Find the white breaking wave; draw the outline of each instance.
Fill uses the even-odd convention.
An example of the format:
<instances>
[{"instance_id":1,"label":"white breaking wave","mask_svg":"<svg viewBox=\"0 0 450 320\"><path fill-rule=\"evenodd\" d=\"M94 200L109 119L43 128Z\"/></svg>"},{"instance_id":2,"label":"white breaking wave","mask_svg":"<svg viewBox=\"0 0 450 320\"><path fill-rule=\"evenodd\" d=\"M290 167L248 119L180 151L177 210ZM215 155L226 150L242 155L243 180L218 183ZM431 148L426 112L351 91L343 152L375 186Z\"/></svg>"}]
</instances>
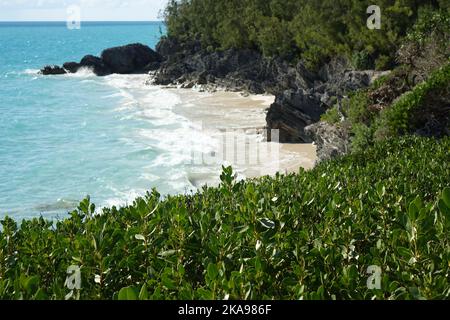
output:
<instances>
[{"instance_id":1,"label":"white breaking wave","mask_svg":"<svg viewBox=\"0 0 450 320\"><path fill-rule=\"evenodd\" d=\"M120 138L121 142L138 150L149 150L154 152L147 165L141 167L140 183L147 183L146 191L155 186L161 193L189 193L206 184L211 185L218 185L221 168L221 162L220 153L223 147L223 133L216 130L223 127L223 129L250 127L257 127L265 118L264 108L240 107L237 101L235 107L226 104L231 100L226 98L221 106L220 94L217 102L213 94L184 89L180 91L146 84L149 75L122 75L114 74L104 77L99 77L95 80L112 88L115 92L106 94L103 98L118 100L117 104L111 106L118 119L127 127L127 121L139 120L140 125L132 127ZM105 206L130 204L136 197L144 195L146 190L131 189L125 192L114 189L114 197L104 202ZM262 143L262 135L250 132L244 134L251 143ZM235 168L239 179L246 178L245 168Z\"/></svg>"},{"instance_id":2,"label":"white breaking wave","mask_svg":"<svg viewBox=\"0 0 450 320\"><path fill-rule=\"evenodd\" d=\"M175 112L174 108L184 102L176 92L156 86L147 85L148 75L121 75L113 74L103 78L104 83L114 88L118 92L107 96L121 98L121 102L114 109L120 116L120 120L125 121L132 119L139 119L148 124L131 132L122 140L129 145L138 145L156 150L158 154L144 170L142 177L150 178L149 182L161 182L169 186L176 192L183 192L187 189L192 189L185 166L191 162L191 155L194 151L199 153L203 150L213 150L211 138L207 136L187 118ZM165 171L162 176L153 174L160 171Z\"/></svg>"},{"instance_id":3,"label":"white breaking wave","mask_svg":"<svg viewBox=\"0 0 450 320\"><path fill-rule=\"evenodd\" d=\"M76 73L68 73L64 75L68 77L83 78L90 78L97 77L91 68L87 67L80 67L82 68L78 69Z\"/></svg>"},{"instance_id":4,"label":"white breaking wave","mask_svg":"<svg viewBox=\"0 0 450 320\"><path fill-rule=\"evenodd\" d=\"M39 74L40 70L38 69L26 69L21 73L28 75L35 75Z\"/></svg>"},{"instance_id":5,"label":"white breaking wave","mask_svg":"<svg viewBox=\"0 0 450 320\"><path fill-rule=\"evenodd\" d=\"M117 208L133 204L134 201L138 198L143 196L145 192L140 192L136 190L130 190L127 192L123 192L116 190L115 191L117 197L108 199L103 203L103 207L107 207L110 208L114 206L118 207Z\"/></svg>"}]
</instances>

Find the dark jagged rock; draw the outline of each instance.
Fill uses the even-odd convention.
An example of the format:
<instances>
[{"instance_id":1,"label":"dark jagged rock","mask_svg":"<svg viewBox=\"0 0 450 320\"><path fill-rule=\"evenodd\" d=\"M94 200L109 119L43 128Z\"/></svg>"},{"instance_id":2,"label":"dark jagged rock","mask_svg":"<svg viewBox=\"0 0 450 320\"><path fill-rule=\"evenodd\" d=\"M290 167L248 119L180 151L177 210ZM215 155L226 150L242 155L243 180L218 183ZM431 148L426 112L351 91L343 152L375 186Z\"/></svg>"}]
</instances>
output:
<instances>
[{"instance_id":1,"label":"dark jagged rock","mask_svg":"<svg viewBox=\"0 0 450 320\"><path fill-rule=\"evenodd\" d=\"M343 58L335 58L329 63L323 66L318 73L322 86L315 90L322 93L328 93L329 96L341 97L353 91L367 87L377 78L387 73L388 72L382 72L370 70L362 71L358 71L352 70L352 68L347 60Z\"/></svg>"},{"instance_id":2,"label":"dark jagged rock","mask_svg":"<svg viewBox=\"0 0 450 320\"><path fill-rule=\"evenodd\" d=\"M83 67L92 69L93 72L98 76L103 76L111 74L111 70L104 62L101 58L92 55L88 55L84 57L83 57L79 64L81 69Z\"/></svg>"},{"instance_id":3,"label":"dark jagged rock","mask_svg":"<svg viewBox=\"0 0 450 320\"><path fill-rule=\"evenodd\" d=\"M301 69L296 75L297 82L294 86L307 89L298 89L294 92L290 91L286 91L277 96L275 103L270 108L267 117L267 124L269 129L276 129L280 130L280 138L281 142L311 142L313 136L316 139L323 130L316 135L307 134L304 130L306 126L319 121L322 114L335 105L337 101L341 99L351 92L368 86L377 78L386 73L373 71L351 71L343 59L338 59L331 62L320 70L316 76L309 73L306 69Z\"/></svg>"},{"instance_id":4,"label":"dark jagged rock","mask_svg":"<svg viewBox=\"0 0 450 320\"><path fill-rule=\"evenodd\" d=\"M150 63L146 66L143 68L144 73L145 72L155 71L158 70L161 64L160 62L151 62L153 63Z\"/></svg>"},{"instance_id":5,"label":"dark jagged rock","mask_svg":"<svg viewBox=\"0 0 450 320\"><path fill-rule=\"evenodd\" d=\"M63 68L70 73L76 73L80 67L80 64L75 62L67 62L63 64Z\"/></svg>"},{"instance_id":6,"label":"dark jagged rock","mask_svg":"<svg viewBox=\"0 0 450 320\"><path fill-rule=\"evenodd\" d=\"M159 41L156 47L156 52L164 58L166 59L170 56L175 54L181 51L181 46L178 40L173 38L164 37Z\"/></svg>"},{"instance_id":7,"label":"dark jagged rock","mask_svg":"<svg viewBox=\"0 0 450 320\"><path fill-rule=\"evenodd\" d=\"M112 73L127 74L133 73L146 72L145 68L151 64L162 62L162 57L156 52L147 46L140 44L131 44L125 46L110 48L103 51L101 55L101 59L106 66L110 69Z\"/></svg>"},{"instance_id":8,"label":"dark jagged rock","mask_svg":"<svg viewBox=\"0 0 450 320\"><path fill-rule=\"evenodd\" d=\"M72 62L68 62L63 64L63 68L70 73L75 73L82 68L88 68L92 70L97 76L105 76L111 74L111 70L105 65L101 58L92 55L88 55L83 57L80 63Z\"/></svg>"},{"instance_id":9,"label":"dark jagged rock","mask_svg":"<svg viewBox=\"0 0 450 320\"><path fill-rule=\"evenodd\" d=\"M305 133L314 141L317 147L317 155L318 159L317 162L328 160L344 155L348 153L350 149L350 138L346 129L337 126L331 125L325 122L319 122L308 126L304 128Z\"/></svg>"},{"instance_id":10,"label":"dark jagged rock","mask_svg":"<svg viewBox=\"0 0 450 320\"><path fill-rule=\"evenodd\" d=\"M271 106L268 112L266 120L269 129L279 129L279 134L280 142L289 142L293 143L308 142L312 142L312 138L303 131L305 127L319 121L321 116L326 110L320 102L314 96L308 95L301 91L288 90L281 95L277 96L275 101Z\"/></svg>"},{"instance_id":11,"label":"dark jagged rock","mask_svg":"<svg viewBox=\"0 0 450 320\"><path fill-rule=\"evenodd\" d=\"M140 44L132 44L124 46L111 48L104 50L101 57L90 55L84 56L80 63L72 62L68 62L64 63L63 68L56 66L49 66L42 69L41 74L51 74L76 73L79 69L84 67L92 69L97 76L105 76L114 73L126 74L137 73L143 73L157 70L160 66L160 64L163 59L160 54L157 53L147 46Z\"/></svg>"},{"instance_id":12,"label":"dark jagged rock","mask_svg":"<svg viewBox=\"0 0 450 320\"><path fill-rule=\"evenodd\" d=\"M169 38L163 38L157 47L157 52L163 56L165 61L161 64L161 68L156 72L154 83L161 85L179 84L184 88L191 88L196 85L207 85L212 84L230 91L246 91L252 93L270 93L276 95L276 102L270 107L267 117L267 125L269 129L280 129L280 142L312 142L312 137L304 132L305 127L319 121L322 114L340 99L350 92L370 85L377 73L372 71L353 71L345 59L337 58L321 68L317 73L309 71L301 62L296 65L292 65L280 59L269 59L264 57L258 52L251 50L237 50L231 49L219 52L210 52L202 48L197 41L185 42L181 43L175 39Z\"/></svg>"},{"instance_id":13,"label":"dark jagged rock","mask_svg":"<svg viewBox=\"0 0 450 320\"><path fill-rule=\"evenodd\" d=\"M314 75L306 71L301 63L295 67L279 59L266 59L258 52L251 50L239 50L231 49L219 52L210 52L201 48L200 44L194 41L181 44L175 39L165 38L157 45L157 52L164 56L165 60L156 74L154 82L160 85L183 84L187 83L206 84L211 83L232 91L244 90L253 93L262 93L267 92L275 94L291 88L306 88L312 86L314 82Z\"/></svg>"},{"instance_id":14,"label":"dark jagged rock","mask_svg":"<svg viewBox=\"0 0 450 320\"><path fill-rule=\"evenodd\" d=\"M45 75L60 75L68 73L62 68L58 66L45 66L44 68L40 70L40 74Z\"/></svg>"},{"instance_id":15,"label":"dark jagged rock","mask_svg":"<svg viewBox=\"0 0 450 320\"><path fill-rule=\"evenodd\" d=\"M202 51L202 47L200 42L196 40L186 41L182 41L184 42L179 41L175 38L169 37L163 37L158 43L156 47L156 51L164 60L171 59L174 57L180 58L180 56L184 56L184 57L193 55Z\"/></svg>"}]
</instances>

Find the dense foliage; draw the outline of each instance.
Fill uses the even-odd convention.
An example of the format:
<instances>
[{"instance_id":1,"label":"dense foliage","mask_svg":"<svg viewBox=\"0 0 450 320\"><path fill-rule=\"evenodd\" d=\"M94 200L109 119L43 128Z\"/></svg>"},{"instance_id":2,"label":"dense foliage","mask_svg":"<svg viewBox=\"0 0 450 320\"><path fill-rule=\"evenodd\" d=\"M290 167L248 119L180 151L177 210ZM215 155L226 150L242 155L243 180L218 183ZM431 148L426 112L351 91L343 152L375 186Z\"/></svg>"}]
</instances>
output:
<instances>
[{"instance_id":1,"label":"dense foliage","mask_svg":"<svg viewBox=\"0 0 450 320\"><path fill-rule=\"evenodd\" d=\"M352 150L357 151L362 150L376 141L397 136L403 134L417 133L424 135L440 137L444 135L449 135L450 129L450 41L450 13L442 11L431 11L423 13L406 37L397 53L396 58L401 64L388 75L382 77L376 81L368 88L350 93L348 98L340 102L341 108L337 105L329 110L322 116L322 120L337 126L352 136Z\"/></svg>"},{"instance_id":2,"label":"dense foliage","mask_svg":"<svg viewBox=\"0 0 450 320\"><path fill-rule=\"evenodd\" d=\"M250 48L259 50L267 56L280 56L291 59L303 58L307 65L313 69L335 54L343 54L348 56L357 68L376 68L381 69L390 68L394 62L394 54L398 48L400 41L414 24L420 14L425 14L430 8L446 10L450 8L447 0L379 0L375 1L345 0L231 0L224 1L209 0L171 0L166 10L165 15L169 35L184 40L199 39L204 47L214 50L232 48ZM371 30L367 28L367 7L375 4L381 8L381 30Z\"/></svg>"},{"instance_id":3,"label":"dense foliage","mask_svg":"<svg viewBox=\"0 0 450 320\"><path fill-rule=\"evenodd\" d=\"M399 135L420 132L431 135L441 135L450 130L450 62L430 74L427 79L398 96L396 90L403 91L400 87L393 87L398 80L396 72L375 84L371 88L352 93L343 110L347 118L342 123L340 118L336 117L336 108L331 108L322 119L328 122L336 124L353 133L352 150L357 151L363 149L379 140L395 137ZM426 133L423 129L429 125L432 120L435 127L433 132ZM390 103L382 102L383 98ZM385 97L390 94L394 97Z\"/></svg>"},{"instance_id":4,"label":"dense foliage","mask_svg":"<svg viewBox=\"0 0 450 320\"><path fill-rule=\"evenodd\" d=\"M102 209L102 214L94 214L95 208L87 199L66 219L55 223L38 218L18 224L8 217L1 221L0 244L0 299L80 298L85 299L238 299L450 299L450 138L440 140L408 137L378 144L362 152L319 165L311 171L247 181L236 181L230 168L226 168L221 176L222 184L216 188L204 188L200 193L161 198L156 190L125 208ZM71 292L66 286L67 269L72 264L81 268L81 289ZM371 266L381 267L381 289L369 289L367 269Z\"/></svg>"},{"instance_id":5,"label":"dense foliage","mask_svg":"<svg viewBox=\"0 0 450 320\"><path fill-rule=\"evenodd\" d=\"M432 73L428 79L400 97L393 103L391 107L381 114L381 120L379 121L383 127L377 129L376 136L381 134L384 138L387 135L391 137L400 134L410 133L418 120L413 118L418 112L421 117L425 110L418 110L421 108L425 109L429 107L434 97L450 96L450 63ZM436 106L439 108L449 108L449 104L444 106Z\"/></svg>"},{"instance_id":6,"label":"dense foliage","mask_svg":"<svg viewBox=\"0 0 450 320\"><path fill-rule=\"evenodd\" d=\"M435 139L408 136L423 125L424 114L447 120L450 74L448 34L449 30L448 1L432 0L377 0L382 10L382 31L366 28L366 8L374 1L324 0L172 0L167 7L166 19L169 34L182 40L199 39L207 50L234 48L253 48L268 56L303 59L312 69L336 54L347 55L357 68L386 68L392 66L395 57L401 66L366 89L352 93L346 103L329 110L322 119L352 131L354 153L342 158L322 163L310 171L237 182L231 168L224 168L221 185L215 188L205 187L195 194L163 197L155 190L126 207L97 209L87 198L63 221L50 221L40 218L18 222L7 217L0 221L0 299L450 299L450 138ZM367 286L373 277L368 270L380 269L380 289ZM70 277L75 269L81 272L80 288L71 286Z\"/></svg>"}]
</instances>

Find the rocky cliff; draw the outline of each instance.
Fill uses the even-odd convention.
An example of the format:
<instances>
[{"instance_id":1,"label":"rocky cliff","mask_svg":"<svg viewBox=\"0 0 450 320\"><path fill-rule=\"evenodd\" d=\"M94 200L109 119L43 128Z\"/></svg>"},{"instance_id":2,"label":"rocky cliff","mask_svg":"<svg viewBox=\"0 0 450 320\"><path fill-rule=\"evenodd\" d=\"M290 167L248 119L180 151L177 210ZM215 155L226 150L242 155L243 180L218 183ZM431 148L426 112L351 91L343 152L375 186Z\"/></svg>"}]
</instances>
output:
<instances>
[{"instance_id":1,"label":"rocky cliff","mask_svg":"<svg viewBox=\"0 0 450 320\"><path fill-rule=\"evenodd\" d=\"M280 142L295 143L317 141L320 149L323 144L318 141L335 141L334 137L320 137L337 130L331 130L328 126L325 131L323 126L313 134L313 130L305 131L306 127L319 122L322 114L350 92L368 86L383 73L372 71L355 71L350 68L348 62L344 59L336 59L325 65L317 72L309 72L301 62L294 65L280 59L271 59L263 57L260 53L250 50L228 50L220 52L208 52L197 42L181 43L174 39L164 38L158 45L156 50L164 59L155 75L154 83L162 85L173 84L188 88L198 85L218 86L227 90L240 91L247 91L251 93L270 93L276 95L276 99L268 111L267 118L267 128L280 130ZM325 154L337 154L325 150Z\"/></svg>"},{"instance_id":2,"label":"rocky cliff","mask_svg":"<svg viewBox=\"0 0 450 320\"><path fill-rule=\"evenodd\" d=\"M277 58L265 58L259 52L251 50L229 50L211 52L201 47L200 43L196 41L181 42L171 38L163 38L158 44L155 51L141 44L133 44L104 50L99 58L91 55L86 56L79 62L68 62L61 66L48 66L40 70L42 74L60 74L77 72L81 68L91 68L99 77L115 73L126 74L154 71L153 83L159 85L178 85L184 88L191 88L199 84L213 89L218 87L232 91L246 91L250 93L268 93L276 95L276 99L269 109L267 115L267 128L279 130L280 142L291 143L307 143L315 141L319 148L319 159L324 159L347 152L346 137L339 134L338 129L324 124L318 124L322 115L340 99L350 92L370 85L372 81L383 73L372 71L353 71L345 59L335 59L322 67L318 72L311 72L300 62L294 65Z\"/></svg>"}]
</instances>

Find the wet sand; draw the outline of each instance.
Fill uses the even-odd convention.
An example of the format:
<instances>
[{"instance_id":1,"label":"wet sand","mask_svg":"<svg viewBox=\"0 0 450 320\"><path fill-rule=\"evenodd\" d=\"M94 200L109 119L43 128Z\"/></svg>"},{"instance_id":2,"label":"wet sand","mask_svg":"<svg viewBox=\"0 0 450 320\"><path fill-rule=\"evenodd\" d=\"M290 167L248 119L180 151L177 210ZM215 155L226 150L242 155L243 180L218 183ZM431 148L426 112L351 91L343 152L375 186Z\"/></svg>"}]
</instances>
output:
<instances>
[{"instance_id":1,"label":"wet sand","mask_svg":"<svg viewBox=\"0 0 450 320\"><path fill-rule=\"evenodd\" d=\"M235 163L227 158L224 164L233 166L243 178L252 178L267 175L274 175L278 172L283 173L296 173L301 168L308 170L314 167L316 159L316 147L312 144L283 144L266 142L263 135L266 124L266 119L267 110L273 102L276 97L268 95L251 95L245 96L240 93L219 91L214 93L183 89L168 89L176 91L183 101L174 111L198 123L206 131L211 131L211 135L216 137L220 140L224 134L217 131L237 131L241 136L237 140L243 139L241 144L247 144L247 153L251 154L252 150L258 149L258 162L249 161L248 154L245 162ZM192 181L194 185L200 185L208 180L207 173L192 172ZM259 150L270 150L267 154Z\"/></svg>"}]
</instances>

